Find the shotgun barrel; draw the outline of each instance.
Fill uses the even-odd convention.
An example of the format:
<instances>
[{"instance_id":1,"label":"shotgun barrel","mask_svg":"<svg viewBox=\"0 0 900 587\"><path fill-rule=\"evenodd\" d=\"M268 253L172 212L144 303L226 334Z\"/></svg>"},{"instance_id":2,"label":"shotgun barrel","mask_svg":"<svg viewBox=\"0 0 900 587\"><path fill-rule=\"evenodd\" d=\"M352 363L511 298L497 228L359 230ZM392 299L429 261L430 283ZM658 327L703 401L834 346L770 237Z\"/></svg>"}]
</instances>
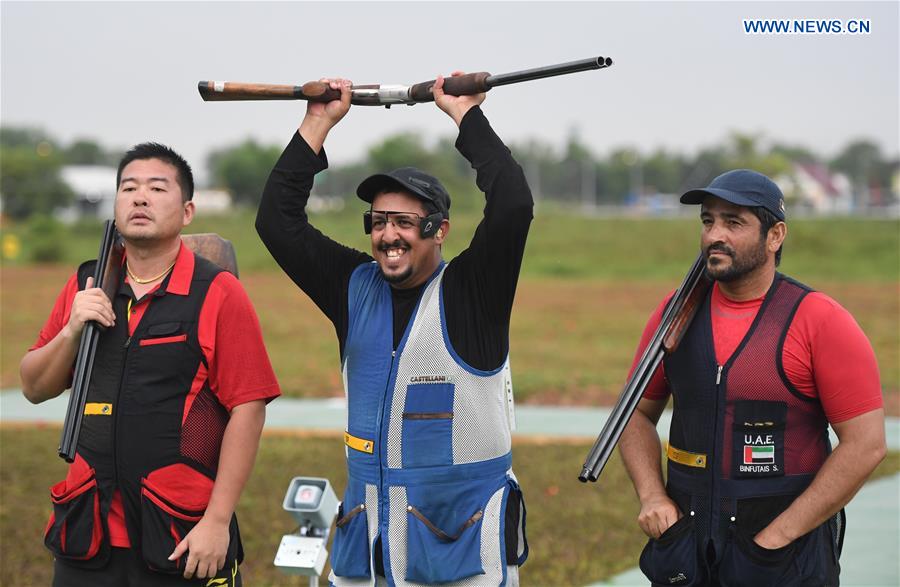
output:
<instances>
[{"instance_id":1,"label":"shotgun barrel","mask_svg":"<svg viewBox=\"0 0 900 587\"><path fill-rule=\"evenodd\" d=\"M70 463L74 461L81 427L100 329L97 323L91 321L84 325L75 362L72 390L69 399L58 451L59 456ZM106 220L94 275L94 286L101 288L112 301L119 283L123 248L112 220Z\"/></svg>"},{"instance_id":2,"label":"shotgun barrel","mask_svg":"<svg viewBox=\"0 0 900 587\"><path fill-rule=\"evenodd\" d=\"M319 102L328 102L340 98L340 91L332 89L329 85L318 81L305 83L301 86L236 82L200 81L197 86L203 101L288 100L303 100ZM445 78L444 91L448 94L459 96L475 94L488 91L494 87L550 77L610 67L614 63L610 57L599 56L570 62L497 75L481 72ZM351 89L351 102L355 105L389 107L396 104L413 104L433 101L433 87L435 79L409 86L376 84L354 85Z\"/></svg>"},{"instance_id":3,"label":"shotgun barrel","mask_svg":"<svg viewBox=\"0 0 900 587\"><path fill-rule=\"evenodd\" d=\"M599 56L560 64L541 67L503 74L491 75L486 79L486 84L489 89L494 87L534 80L609 67L613 64L612 59L608 57Z\"/></svg>"},{"instance_id":4,"label":"shotgun barrel","mask_svg":"<svg viewBox=\"0 0 900 587\"><path fill-rule=\"evenodd\" d=\"M664 309L661 321L618 399L585 461L579 480L583 482L594 482L598 479L649 383L665 355L674 352L702 302L711 282L705 272L705 259L702 253L697 258L681 284Z\"/></svg>"}]
</instances>

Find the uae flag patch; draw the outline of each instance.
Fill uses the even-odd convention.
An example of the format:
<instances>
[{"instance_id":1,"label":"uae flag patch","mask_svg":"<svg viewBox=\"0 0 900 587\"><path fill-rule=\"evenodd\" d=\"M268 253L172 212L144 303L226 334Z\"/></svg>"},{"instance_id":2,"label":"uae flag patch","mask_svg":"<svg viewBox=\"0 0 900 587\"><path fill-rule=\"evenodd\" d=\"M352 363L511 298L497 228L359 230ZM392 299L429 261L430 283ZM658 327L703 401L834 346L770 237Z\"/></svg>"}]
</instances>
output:
<instances>
[{"instance_id":1,"label":"uae flag patch","mask_svg":"<svg viewBox=\"0 0 900 587\"><path fill-rule=\"evenodd\" d=\"M745 445L743 463L746 465L775 464L775 445L769 445L757 446L751 445Z\"/></svg>"},{"instance_id":2,"label":"uae flag patch","mask_svg":"<svg viewBox=\"0 0 900 587\"><path fill-rule=\"evenodd\" d=\"M787 404L782 402L742 400L735 402L732 429L732 444L730 449L732 478L751 478L784 476L784 442L785 424L787 417Z\"/></svg>"},{"instance_id":3,"label":"uae flag patch","mask_svg":"<svg viewBox=\"0 0 900 587\"><path fill-rule=\"evenodd\" d=\"M742 442L736 444L734 452L734 474L739 477L783 476L783 454L782 449L783 435L781 430L773 430L769 433L743 433L739 437Z\"/></svg>"}]
</instances>

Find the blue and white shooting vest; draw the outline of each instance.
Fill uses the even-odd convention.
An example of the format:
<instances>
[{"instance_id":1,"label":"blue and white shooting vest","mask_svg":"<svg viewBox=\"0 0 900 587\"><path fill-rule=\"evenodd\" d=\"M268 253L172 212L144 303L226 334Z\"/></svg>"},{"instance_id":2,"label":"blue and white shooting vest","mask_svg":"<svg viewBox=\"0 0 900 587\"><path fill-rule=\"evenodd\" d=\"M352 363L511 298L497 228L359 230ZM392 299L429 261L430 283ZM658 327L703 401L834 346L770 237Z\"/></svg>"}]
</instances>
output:
<instances>
[{"instance_id":1,"label":"blue and white shooting vest","mask_svg":"<svg viewBox=\"0 0 900 587\"><path fill-rule=\"evenodd\" d=\"M351 276L349 287L349 323L343 358L343 375L348 404L348 419L345 437L349 480L340 508L331 561L333 570L330 580L337 585L374 585L372 549L380 535L385 575L389 585L456 583L463 585L506 585L508 565L522 564L528 552L524 546L507 553L505 534L507 499L522 499L511 468L512 390L507 359L496 371L481 371L466 364L455 352L448 338L441 287L444 263L430 277L397 349L393 350L393 316L391 287L383 278L376 262L360 265ZM519 544L524 545L524 519L515 521Z\"/></svg>"}]
</instances>

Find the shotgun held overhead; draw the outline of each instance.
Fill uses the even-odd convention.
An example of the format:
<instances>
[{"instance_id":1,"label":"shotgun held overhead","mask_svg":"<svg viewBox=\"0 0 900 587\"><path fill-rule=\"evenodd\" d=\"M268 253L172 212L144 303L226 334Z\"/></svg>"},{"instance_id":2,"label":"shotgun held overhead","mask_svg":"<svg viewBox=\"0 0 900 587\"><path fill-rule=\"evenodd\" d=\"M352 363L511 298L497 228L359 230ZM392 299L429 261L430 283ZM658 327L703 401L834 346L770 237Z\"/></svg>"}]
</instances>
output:
<instances>
[{"instance_id":1,"label":"shotgun held overhead","mask_svg":"<svg viewBox=\"0 0 900 587\"><path fill-rule=\"evenodd\" d=\"M303 100L319 102L327 102L340 98L340 91L331 89L326 83L315 81L299 85L287 85L235 82L200 81L197 86L203 101L291 100ZM576 61L495 75L484 72L472 73L461 76L445 78L444 91L452 95L471 95L488 91L494 87L585 71L608 68L614 63L610 57L597 56ZM432 90L435 79L407 86L379 84L355 85L351 87L351 103L355 105L389 107L396 104L413 104L434 101Z\"/></svg>"}]
</instances>

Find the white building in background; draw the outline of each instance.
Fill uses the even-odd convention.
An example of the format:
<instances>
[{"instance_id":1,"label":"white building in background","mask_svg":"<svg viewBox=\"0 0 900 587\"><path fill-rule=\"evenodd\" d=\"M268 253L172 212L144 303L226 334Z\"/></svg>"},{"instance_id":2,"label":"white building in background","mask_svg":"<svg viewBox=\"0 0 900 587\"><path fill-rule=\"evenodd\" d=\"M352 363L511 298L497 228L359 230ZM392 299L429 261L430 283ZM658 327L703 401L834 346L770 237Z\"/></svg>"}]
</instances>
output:
<instances>
[{"instance_id":1,"label":"white building in background","mask_svg":"<svg viewBox=\"0 0 900 587\"><path fill-rule=\"evenodd\" d=\"M229 212L232 208L232 199L230 194L227 190L217 189L194 189L193 201L195 204L196 213L203 217L210 215L221 214Z\"/></svg>"},{"instance_id":2,"label":"white building in background","mask_svg":"<svg viewBox=\"0 0 900 587\"><path fill-rule=\"evenodd\" d=\"M802 192L806 195L807 201L816 212L829 213L847 213L853 210L853 197L851 184L847 176L841 173L832 173L826 166L819 164L796 164L794 176Z\"/></svg>"},{"instance_id":3,"label":"white building in background","mask_svg":"<svg viewBox=\"0 0 900 587\"><path fill-rule=\"evenodd\" d=\"M61 177L75 194L73 204L58 213L58 219L67 222L72 222L84 218L111 219L114 214L114 202L116 194L116 168L96 165L68 165L61 168ZM226 190L212 189L195 189L193 198L197 211L203 215L221 214L230 211L232 207L232 198Z\"/></svg>"},{"instance_id":4,"label":"white building in background","mask_svg":"<svg viewBox=\"0 0 900 587\"><path fill-rule=\"evenodd\" d=\"M75 195L74 200L71 206L61 211L58 216L61 220L70 222L83 218L94 218L105 219L113 217L114 200L116 193L116 167L93 165L68 165L61 168L61 176L63 180L73 191Z\"/></svg>"},{"instance_id":5,"label":"white building in background","mask_svg":"<svg viewBox=\"0 0 900 587\"><path fill-rule=\"evenodd\" d=\"M775 179L786 195L793 195L796 203L816 214L847 214L853 212L854 206L852 188L849 180L844 174L831 172L826 165L811 163L795 163L791 175Z\"/></svg>"}]
</instances>

